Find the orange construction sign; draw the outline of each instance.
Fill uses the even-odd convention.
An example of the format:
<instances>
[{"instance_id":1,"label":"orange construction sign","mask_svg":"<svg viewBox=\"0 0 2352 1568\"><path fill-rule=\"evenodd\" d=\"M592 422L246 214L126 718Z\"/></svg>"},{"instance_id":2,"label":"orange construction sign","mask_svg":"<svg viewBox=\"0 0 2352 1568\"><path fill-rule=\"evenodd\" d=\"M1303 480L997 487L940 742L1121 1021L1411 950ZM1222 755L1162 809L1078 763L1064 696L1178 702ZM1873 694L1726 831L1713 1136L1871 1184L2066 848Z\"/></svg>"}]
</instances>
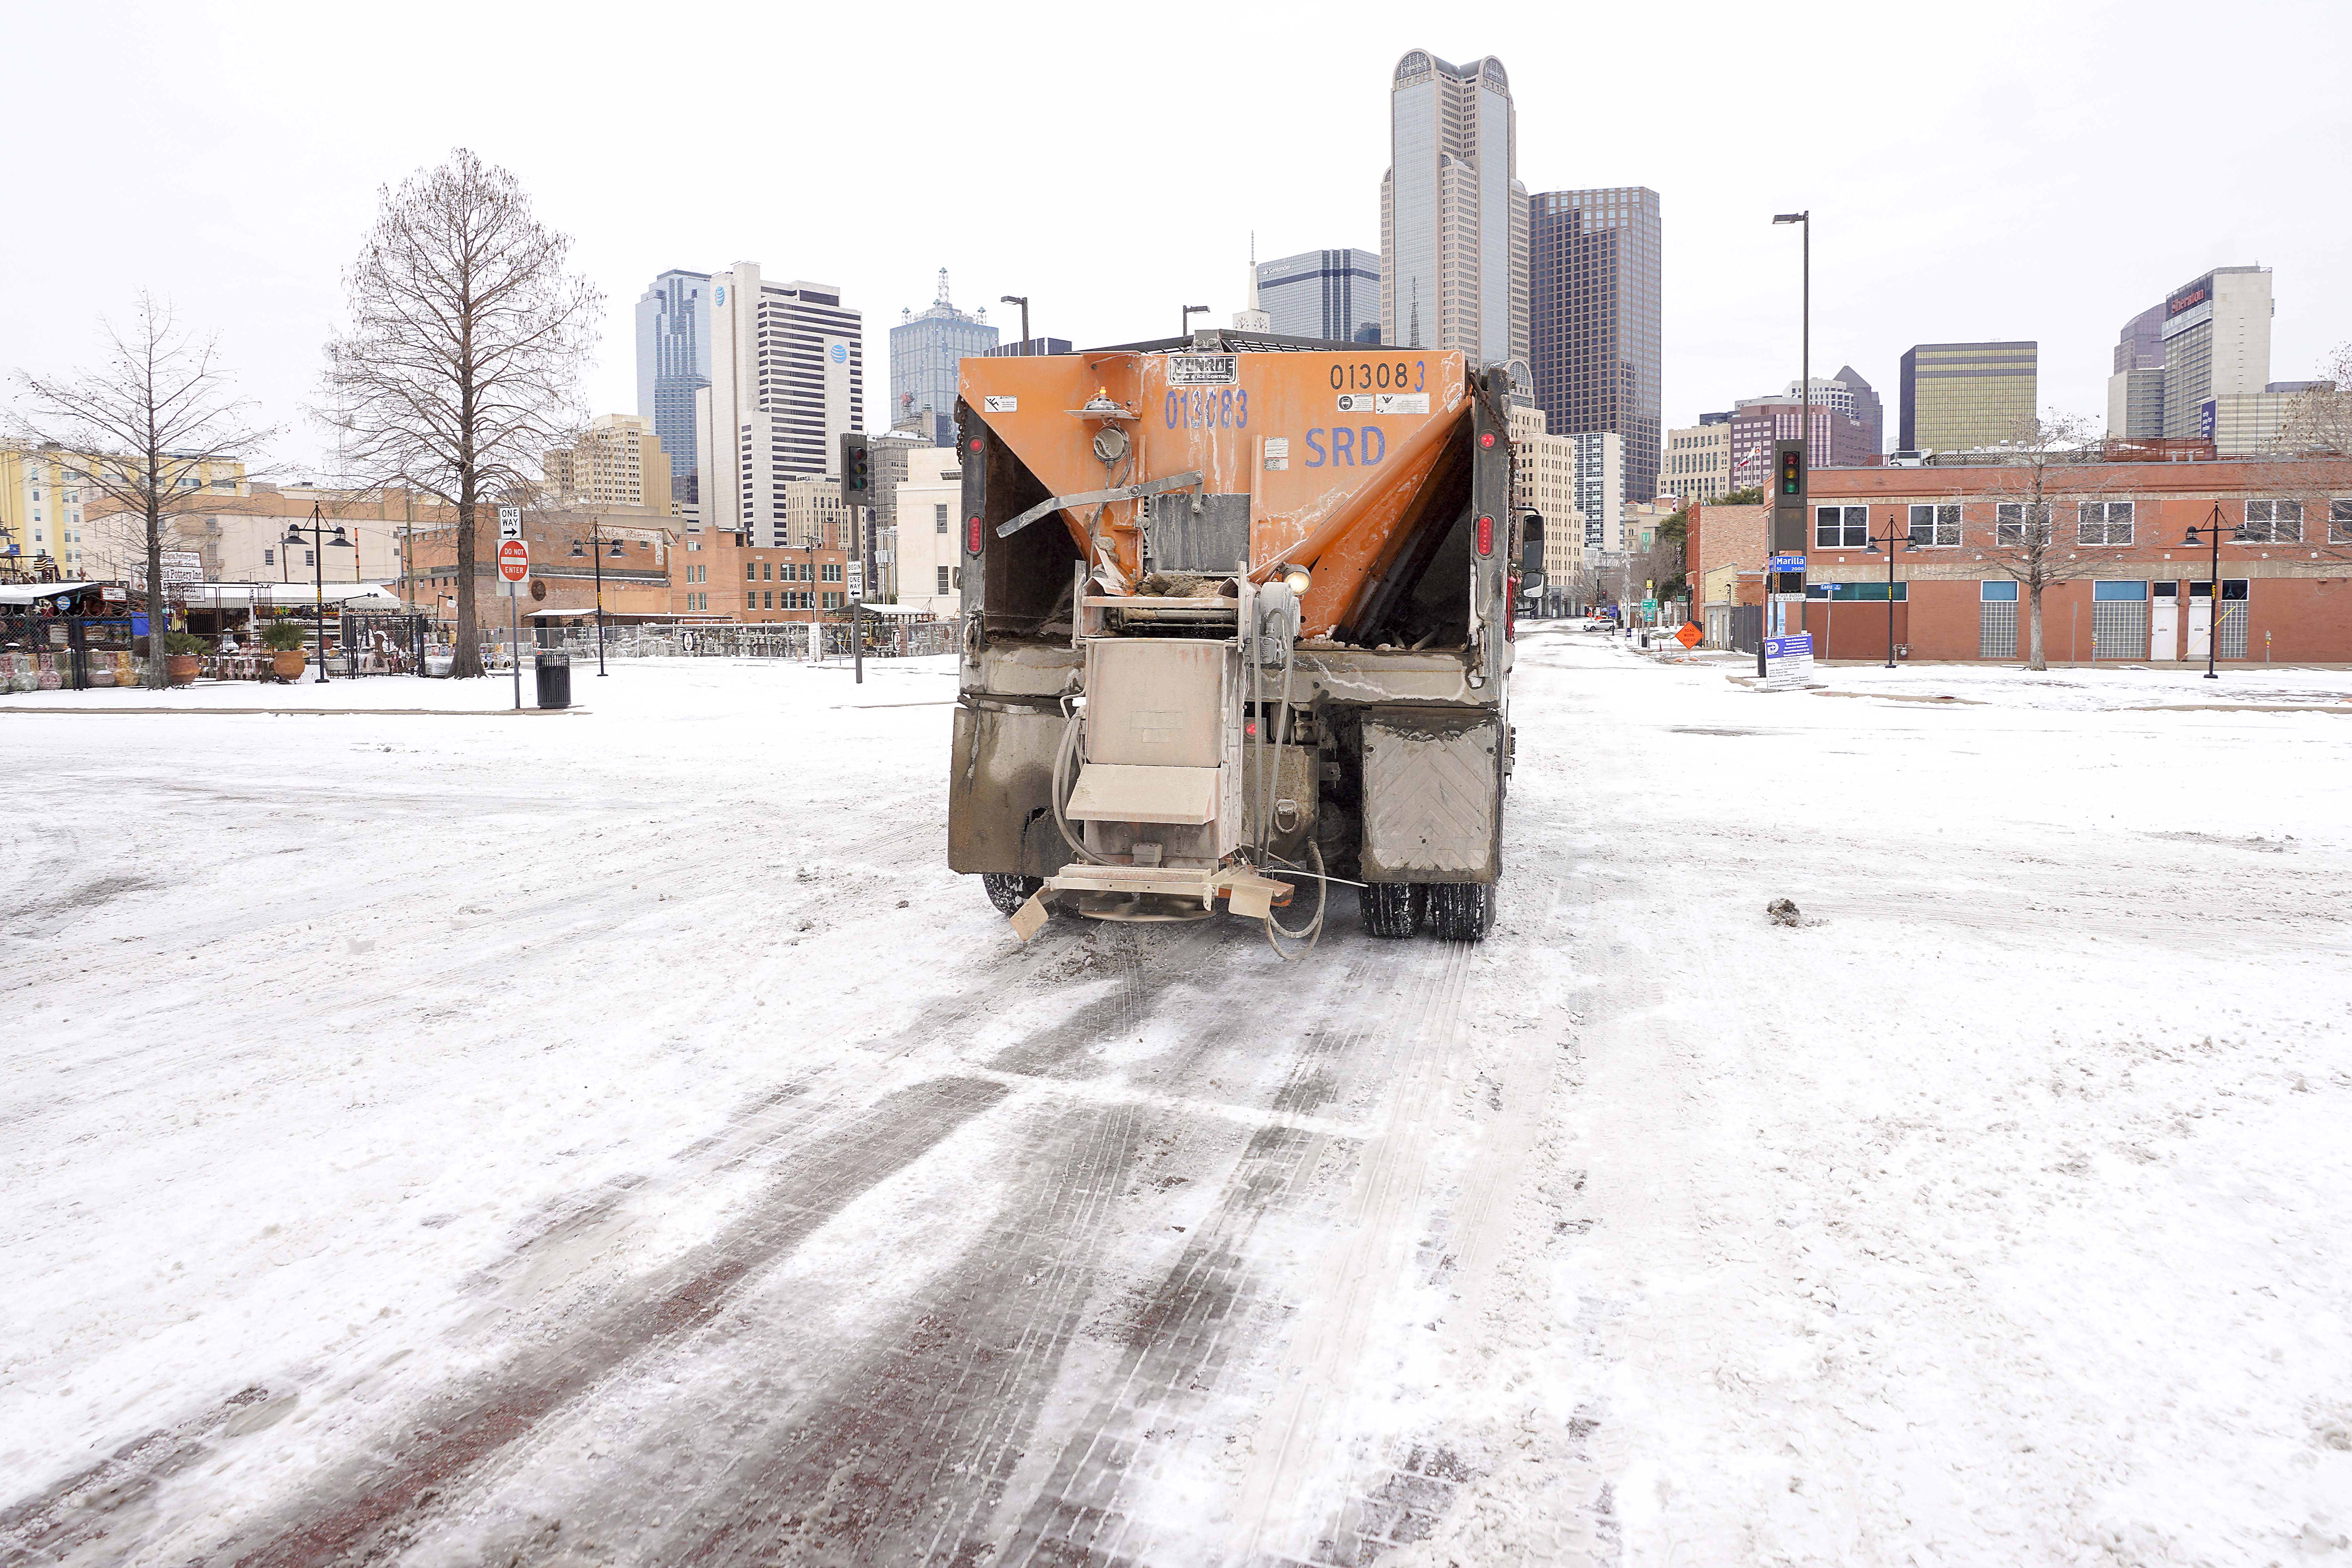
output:
<instances>
[{"instance_id":1,"label":"orange construction sign","mask_svg":"<svg viewBox=\"0 0 2352 1568\"><path fill-rule=\"evenodd\" d=\"M1685 623L1675 635L1675 639L1686 648L1695 648L1704 638L1704 634L1696 623Z\"/></svg>"}]
</instances>

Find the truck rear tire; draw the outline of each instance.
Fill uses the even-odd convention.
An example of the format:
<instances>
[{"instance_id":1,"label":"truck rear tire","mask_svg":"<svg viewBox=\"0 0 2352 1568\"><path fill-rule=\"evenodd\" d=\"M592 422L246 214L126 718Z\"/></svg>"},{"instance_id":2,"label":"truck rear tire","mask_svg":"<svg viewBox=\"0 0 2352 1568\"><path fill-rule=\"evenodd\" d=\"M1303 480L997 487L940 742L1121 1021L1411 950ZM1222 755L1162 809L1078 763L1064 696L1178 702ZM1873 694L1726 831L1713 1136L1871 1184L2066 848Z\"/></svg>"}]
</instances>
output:
<instances>
[{"instance_id":1,"label":"truck rear tire","mask_svg":"<svg viewBox=\"0 0 2352 1568\"><path fill-rule=\"evenodd\" d=\"M1432 932L1443 941L1481 942L1493 926L1496 905L1496 885L1492 883L1430 884L1427 889L1427 904Z\"/></svg>"},{"instance_id":2,"label":"truck rear tire","mask_svg":"<svg viewBox=\"0 0 2352 1568\"><path fill-rule=\"evenodd\" d=\"M1043 879L1013 874L982 873L982 879L989 900L999 911L1008 917L1013 915L1043 885Z\"/></svg>"},{"instance_id":3,"label":"truck rear tire","mask_svg":"<svg viewBox=\"0 0 2352 1568\"><path fill-rule=\"evenodd\" d=\"M1394 882L1370 884L1361 889L1360 900L1363 926L1368 934L1377 938L1398 939L1412 937L1421 924L1424 909L1423 888L1419 884Z\"/></svg>"}]
</instances>

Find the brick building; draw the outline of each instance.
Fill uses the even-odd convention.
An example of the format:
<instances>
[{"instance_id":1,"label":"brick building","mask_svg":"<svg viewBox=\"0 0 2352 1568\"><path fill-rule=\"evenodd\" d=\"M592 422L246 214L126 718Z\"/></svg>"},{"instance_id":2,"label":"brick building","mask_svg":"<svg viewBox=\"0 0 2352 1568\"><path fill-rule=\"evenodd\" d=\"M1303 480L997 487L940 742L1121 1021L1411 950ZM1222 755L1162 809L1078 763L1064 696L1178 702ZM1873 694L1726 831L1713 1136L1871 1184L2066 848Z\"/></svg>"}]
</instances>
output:
<instances>
[{"instance_id":1,"label":"brick building","mask_svg":"<svg viewBox=\"0 0 2352 1568\"><path fill-rule=\"evenodd\" d=\"M851 553L843 548L838 525L827 531L824 543L782 546L750 546L740 531L704 529L682 539L675 557L678 574L672 595L674 611L680 618L750 622L809 621L847 606L846 568Z\"/></svg>"},{"instance_id":2,"label":"brick building","mask_svg":"<svg viewBox=\"0 0 2352 1568\"><path fill-rule=\"evenodd\" d=\"M2053 662L2202 662L2218 625L2217 658L2227 661L2352 662L2352 459L2268 459L2084 464L2047 488L2056 560L2079 576L2043 592L2044 654ZM2029 591L1998 563L2024 518L2018 468L1990 465L1813 470L1805 623L1825 658L1883 658L1892 616L1895 643L1915 660L2019 660L2027 657ZM1694 508L1692 575L1708 603L1752 603L1763 546L1762 508ZM2209 543L2185 544L2187 530L2206 525L2218 509L2223 526L2217 611ZM1891 597L1885 555L1870 552L1864 540L1894 527L1907 542L1895 552Z\"/></svg>"},{"instance_id":3,"label":"brick building","mask_svg":"<svg viewBox=\"0 0 2352 1568\"><path fill-rule=\"evenodd\" d=\"M523 537L532 554L522 614L572 610L593 616L597 602L597 577L601 566L604 607L608 621L665 617L671 613L671 523L646 509L614 509L597 512L531 510L524 518ZM455 520L437 513L431 527L421 517L414 532L409 574L392 587L438 621L454 621L461 572ZM477 616L486 627L507 620L508 607L499 596L495 560L499 542L497 509L492 502L478 505L473 563ZM601 555L591 555L592 538L601 543Z\"/></svg>"}]
</instances>

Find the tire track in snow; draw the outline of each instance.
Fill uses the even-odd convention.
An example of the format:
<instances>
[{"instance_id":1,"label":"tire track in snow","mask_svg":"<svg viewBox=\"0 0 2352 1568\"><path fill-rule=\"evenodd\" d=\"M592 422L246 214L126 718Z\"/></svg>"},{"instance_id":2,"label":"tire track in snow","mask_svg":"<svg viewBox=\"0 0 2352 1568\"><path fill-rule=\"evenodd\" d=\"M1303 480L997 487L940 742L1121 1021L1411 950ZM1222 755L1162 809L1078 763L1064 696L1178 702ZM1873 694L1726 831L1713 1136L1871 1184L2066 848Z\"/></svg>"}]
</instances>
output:
<instances>
[{"instance_id":1,"label":"tire track in snow","mask_svg":"<svg viewBox=\"0 0 2352 1568\"><path fill-rule=\"evenodd\" d=\"M704 1328L755 1275L777 1262L838 1210L1003 1099L1003 1087L982 1080L942 1079L893 1095L838 1135L839 1157L783 1182L715 1239L664 1268L621 1302L566 1333L522 1345L478 1388L451 1391L411 1416L405 1439L384 1462L354 1461L285 1504L279 1524L247 1527L205 1556L243 1568L288 1568L357 1556L397 1554L401 1544L447 1491L463 1486L470 1472L650 1352ZM84 1487L18 1505L56 1520L47 1548L56 1559L98 1540L109 1514L91 1514L88 1527L74 1519L75 1495Z\"/></svg>"},{"instance_id":2,"label":"tire track in snow","mask_svg":"<svg viewBox=\"0 0 2352 1568\"><path fill-rule=\"evenodd\" d=\"M1160 1281L1129 1329L1118 1363L1078 1427L1062 1441L1049 1472L1000 1556L993 1542L964 1542L966 1551L1010 1564L1112 1564L1191 1562L1200 1542L1165 1525L1181 1477L1225 1465L1216 1417L1283 1401L1280 1377L1266 1366L1265 1349L1287 1334L1301 1306L1292 1280L1265 1271L1250 1255L1254 1235L1279 1206L1297 1201L1329 1150L1327 1135L1274 1124L1252 1135L1231 1171L1213 1213ZM1273 975L1256 1006L1276 1000L1305 1016L1343 1017L1374 975L1417 971L1405 1002L1423 1026L1458 1011L1467 949L1402 949L1367 942L1346 971L1328 971L1320 995L1302 1000L1288 975ZM1272 1100L1279 1109L1302 1113L1337 1094L1334 1067L1375 1074L1386 1067L1387 1013L1358 1012L1345 1029L1326 1029L1294 1059Z\"/></svg>"}]
</instances>

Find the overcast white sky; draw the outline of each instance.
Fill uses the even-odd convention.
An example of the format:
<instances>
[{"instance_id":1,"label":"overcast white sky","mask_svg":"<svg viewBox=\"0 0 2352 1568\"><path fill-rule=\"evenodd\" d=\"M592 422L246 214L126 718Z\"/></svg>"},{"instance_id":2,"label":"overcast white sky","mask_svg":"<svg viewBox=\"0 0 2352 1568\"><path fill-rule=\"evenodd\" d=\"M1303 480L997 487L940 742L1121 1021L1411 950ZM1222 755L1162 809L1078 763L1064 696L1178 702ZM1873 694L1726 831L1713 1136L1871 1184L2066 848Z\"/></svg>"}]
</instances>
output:
<instances>
[{"instance_id":1,"label":"overcast white sky","mask_svg":"<svg viewBox=\"0 0 2352 1568\"><path fill-rule=\"evenodd\" d=\"M1813 365L1853 363L1887 395L1891 439L1896 356L1915 341L2037 338L2045 406L2102 416L2110 348L2125 318L2211 266L2255 262L2275 268L2274 378L2300 378L2352 330L2352 220L2346 203L2352 5L2292 0L2130 5L2064 0L1929 8L1879 4L1280 6L562 5L422 0L399 6L45 5L16 11L0 62L0 124L18 218L1 254L0 368L58 371L94 358L96 321L149 286L221 335L245 390L288 427L277 456L299 467L324 446L299 415L379 189L463 144L515 172L610 305L587 400L594 411L634 411L632 306L656 271L757 259L772 278L835 281L866 316L869 420L887 405L886 330L950 268L956 300L1017 331L998 295L1029 293L1034 331L1095 344L1171 333L1185 303L1240 308L1250 231L1263 258L1339 244L1376 247L1391 68L1406 48L1505 59L1518 105L1519 174L1531 190L1638 183L1663 193L1664 416L1671 426L1798 374L1798 237L1769 216L1799 206L1815 213Z\"/></svg>"}]
</instances>

